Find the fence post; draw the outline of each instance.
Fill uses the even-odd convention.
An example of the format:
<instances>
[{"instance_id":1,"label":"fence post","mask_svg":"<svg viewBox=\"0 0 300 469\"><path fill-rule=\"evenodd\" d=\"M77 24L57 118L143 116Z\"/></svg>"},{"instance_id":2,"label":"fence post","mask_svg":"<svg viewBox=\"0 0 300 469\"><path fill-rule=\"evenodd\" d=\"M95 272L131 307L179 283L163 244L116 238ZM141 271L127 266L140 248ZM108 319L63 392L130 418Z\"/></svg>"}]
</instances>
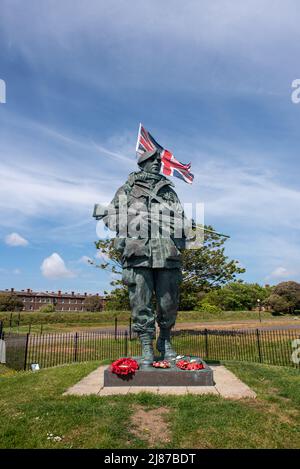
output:
<instances>
[{"instance_id":1,"label":"fence post","mask_svg":"<svg viewBox=\"0 0 300 469\"><path fill-rule=\"evenodd\" d=\"M43 323L41 323L40 333L42 336L43 332Z\"/></svg>"},{"instance_id":2,"label":"fence post","mask_svg":"<svg viewBox=\"0 0 300 469\"><path fill-rule=\"evenodd\" d=\"M9 327L11 331L12 325L12 314L11 312L9 322Z\"/></svg>"},{"instance_id":3,"label":"fence post","mask_svg":"<svg viewBox=\"0 0 300 469\"><path fill-rule=\"evenodd\" d=\"M74 361L77 362L77 358L78 346L78 334L76 331L74 339Z\"/></svg>"},{"instance_id":4,"label":"fence post","mask_svg":"<svg viewBox=\"0 0 300 469\"><path fill-rule=\"evenodd\" d=\"M206 329L204 330L205 334L205 357L207 361L209 355L208 342L208 330Z\"/></svg>"},{"instance_id":5,"label":"fence post","mask_svg":"<svg viewBox=\"0 0 300 469\"><path fill-rule=\"evenodd\" d=\"M124 356L127 357L128 355L128 333L126 329L125 331L125 336L124 351Z\"/></svg>"},{"instance_id":6,"label":"fence post","mask_svg":"<svg viewBox=\"0 0 300 469\"><path fill-rule=\"evenodd\" d=\"M131 342L132 338L132 319L130 316L129 323L129 339Z\"/></svg>"},{"instance_id":7,"label":"fence post","mask_svg":"<svg viewBox=\"0 0 300 469\"><path fill-rule=\"evenodd\" d=\"M115 319L115 330L114 334L115 336L115 340L117 340L117 326L118 320L116 316Z\"/></svg>"},{"instance_id":8,"label":"fence post","mask_svg":"<svg viewBox=\"0 0 300 469\"><path fill-rule=\"evenodd\" d=\"M3 328L3 322L1 319L0 324L0 340L2 338Z\"/></svg>"},{"instance_id":9,"label":"fence post","mask_svg":"<svg viewBox=\"0 0 300 469\"><path fill-rule=\"evenodd\" d=\"M260 340L259 329L256 329L257 345L258 348L259 362L262 363L262 358L261 349Z\"/></svg>"},{"instance_id":10,"label":"fence post","mask_svg":"<svg viewBox=\"0 0 300 469\"><path fill-rule=\"evenodd\" d=\"M26 371L27 363L28 348L29 336L31 334L27 333L26 336L25 354L24 359L24 371Z\"/></svg>"}]
</instances>

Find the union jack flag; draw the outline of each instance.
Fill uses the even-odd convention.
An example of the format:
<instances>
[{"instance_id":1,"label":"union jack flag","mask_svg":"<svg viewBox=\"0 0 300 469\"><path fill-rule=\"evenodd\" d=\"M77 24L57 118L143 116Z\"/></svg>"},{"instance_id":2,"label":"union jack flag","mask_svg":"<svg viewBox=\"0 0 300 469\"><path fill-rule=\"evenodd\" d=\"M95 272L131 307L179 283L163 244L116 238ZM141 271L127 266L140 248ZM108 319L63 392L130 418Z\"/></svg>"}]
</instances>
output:
<instances>
[{"instance_id":1,"label":"union jack flag","mask_svg":"<svg viewBox=\"0 0 300 469\"><path fill-rule=\"evenodd\" d=\"M194 176L190 171L191 163L184 164L176 160L174 156L170 151L165 149L159 144L156 141L148 131L140 123L137 141L136 150L137 157L141 156L144 152L155 150L155 148L159 149L161 153L162 164L161 165L161 173L167 176L174 176L179 178L190 184L193 182Z\"/></svg>"}]
</instances>

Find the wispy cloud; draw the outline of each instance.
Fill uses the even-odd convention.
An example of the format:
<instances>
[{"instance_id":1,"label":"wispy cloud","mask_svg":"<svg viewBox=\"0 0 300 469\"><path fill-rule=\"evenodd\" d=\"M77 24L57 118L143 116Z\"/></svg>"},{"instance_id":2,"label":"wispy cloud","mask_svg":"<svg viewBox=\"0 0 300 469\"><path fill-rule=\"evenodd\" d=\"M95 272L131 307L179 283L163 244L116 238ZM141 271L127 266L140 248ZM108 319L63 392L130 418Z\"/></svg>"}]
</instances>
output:
<instances>
[{"instance_id":1,"label":"wispy cloud","mask_svg":"<svg viewBox=\"0 0 300 469\"><path fill-rule=\"evenodd\" d=\"M9 246L17 247L21 246L23 247L28 245L30 243L26 239L17 233L11 233L5 237L5 243Z\"/></svg>"}]
</instances>

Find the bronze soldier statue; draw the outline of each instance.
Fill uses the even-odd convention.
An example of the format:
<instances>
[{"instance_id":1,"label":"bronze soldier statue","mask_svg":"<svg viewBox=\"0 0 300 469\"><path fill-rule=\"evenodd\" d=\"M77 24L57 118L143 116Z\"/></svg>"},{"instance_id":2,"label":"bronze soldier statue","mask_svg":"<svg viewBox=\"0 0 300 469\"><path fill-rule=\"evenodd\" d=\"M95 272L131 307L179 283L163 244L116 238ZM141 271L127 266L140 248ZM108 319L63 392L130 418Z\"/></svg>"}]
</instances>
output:
<instances>
[{"instance_id":1,"label":"bronze soldier statue","mask_svg":"<svg viewBox=\"0 0 300 469\"><path fill-rule=\"evenodd\" d=\"M154 360L153 340L155 336L155 320L157 321L160 331L156 346L162 357L168 360L175 359L176 353L171 344L170 332L176 321L179 297L179 288L182 277L180 251L185 245L185 238L183 224L181 229L179 225L185 219L183 210L177 195L173 188L174 184L164 176L160 174L161 162L161 152L157 149L141 155L138 160L140 171L131 173L123 186L119 188L110 206L114 210L107 210L99 216L96 207L94 215L97 219L102 219L108 228L116 230L115 247L122 253L123 283L128 286L130 303L132 311L133 330L139 335L142 348L142 365L151 365ZM121 220L120 216L122 201L125 201L127 213L126 220ZM162 212L166 211L168 222L164 225ZM156 300L156 315L153 306L153 293Z\"/></svg>"}]
</instances>

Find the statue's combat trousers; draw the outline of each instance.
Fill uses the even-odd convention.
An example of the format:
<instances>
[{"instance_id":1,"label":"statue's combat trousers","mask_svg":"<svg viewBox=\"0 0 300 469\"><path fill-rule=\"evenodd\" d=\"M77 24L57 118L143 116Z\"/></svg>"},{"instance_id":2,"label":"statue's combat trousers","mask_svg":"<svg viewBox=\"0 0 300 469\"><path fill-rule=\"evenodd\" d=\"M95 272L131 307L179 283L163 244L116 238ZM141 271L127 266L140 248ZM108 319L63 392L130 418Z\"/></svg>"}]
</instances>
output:
<instances>
[{"instance_id":1,"label":"statue's combat trousers","mask_svg":"<svg viewBox=\"0 0 300 469\"><path fill-rule=\"evenodd\" d=\"M133 331L139 334L147 333L154 337L155 333L155 318L160 328L170 329L175 324L179 298L179 287L182 277L181 269L177 268L168 269L164 268L129 267L123 269L123 283L128 286L129 292L129 297L132 313ZM154 311L152 302L153 294L155 294L157 306L156 316Z\"/></svg>"}]
</instances>

